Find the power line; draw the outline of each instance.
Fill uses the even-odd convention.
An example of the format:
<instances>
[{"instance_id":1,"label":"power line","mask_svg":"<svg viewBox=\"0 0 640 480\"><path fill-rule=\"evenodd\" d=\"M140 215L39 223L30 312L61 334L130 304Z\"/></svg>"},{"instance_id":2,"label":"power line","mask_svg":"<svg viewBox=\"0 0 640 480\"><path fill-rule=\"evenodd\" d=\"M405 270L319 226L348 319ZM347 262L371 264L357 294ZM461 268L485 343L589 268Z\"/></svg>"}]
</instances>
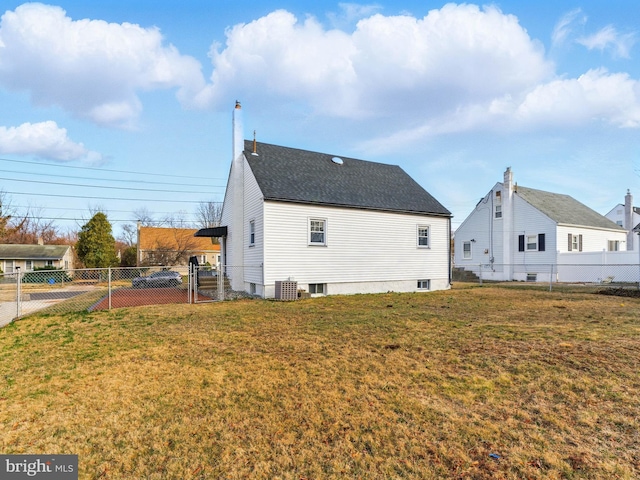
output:
<instances>
[{"instance_id":1,"label":"power line","mask_svg":"<svg viewBox=\"0 0 640 480\"><path fill-rule=\"evenodd\" d=\"M45 206L47 207L36 206L28 205L30 206L20 205L10 205L10 209L19 209L44 210L53 210L76 211L86 211L90 209L86 208L79 208L61 207L57 207ZM118 210L108 209L108 213L124 213L135 214L135 212L130 210ZM176 212L154 212L154 214L159 215L170 215ZM215 203L214 201L210 203ZM20 216L16 214L15 216Z\"/></svg>"},{"instance_id":2,"label":"power line","mask_svg":"<svg viewBox=\"0 0 640 480\"><path fill-rule=\"evenodd\" d=\"M63 198L75 198L95 200L113 200L126 201L149 202L174 203L185 203L194 204L194 200L159 200L151 199L129 198L107 197L76 195L49 194L43 193L15 192L9 191L5 191L4 193L15 195L20 195L41 196ZM224 202L204 202L208 203L222 204Z\"/></svg>"},{"instance_id":3,"label":"power line","mask_svg":"<svg viewBox=\"0 0 640 480\"><path fill-rule=\"evenodd\" d=\"M42 166L49 166L59 168L64 168L107 172L137 174L147 176L154 176L174 178L188 178L202 180L225 180L221 177L213 178L209 177L180 175L145 172L140 172L101 168L91 167L86 167L67 165L60 165L52 163L37 162L33 161L8 159L0 157L0 161L10 162L14 163L31 164Z\"/></svg>"},{"instance_id":4,"label":"power line","mask_svg":"<svg viewBox=\"0 0 640 480\"><path fill-rule=\"evenodd\" d=\"M73 179L120 182L123 183L149 184L160 185L168 185L175 186L176 182L157 182L141 180L123 179L98 178L92 177L87 177L63 175L59 175L47 173L42 173L22 171L8 170L0 169L0 172L19 174L35 175L51 177ZM222 185L191 184L187 184L192 187L207 187L222 188Z\"/></svg>"},{"instance_id":5,"label":"power line","mask_svg":"<svg viewBox=\"0 0 640 480\"><path fill-rule=\"evenodd\" d=\"M87 222L90 218L79 218L57 217L23 216L17 215L16 218L20 220L49 220L54 221ZM134 223L138 220L134 219L114 219L108 218L109 222L116 223ZM145 223L159 224L162 225L168 222L161 220L151 221L146 221ZM189 221L185 221L185 223L189 224L198 222L198 219L194 219ZM108 212L103 212L106 213L108 217Z\"/></svg>"},{"instance_id":6,"label":"power line","mask_svg":"<svg viewBox=\"0 0 640 480\"><path fill-rule=\"evenodd\" d=\"M0 180L43 184L64 186L109 189L125 190L130 191L138 191L162 193L200 194L211 194L212 192L195 191L173 190L162 190L139 188L127 187L105 186L82 184L74 184L59 182L53 182L33 180L16 179L10 178L0 177Z\"/></svg>"}]
</instances>

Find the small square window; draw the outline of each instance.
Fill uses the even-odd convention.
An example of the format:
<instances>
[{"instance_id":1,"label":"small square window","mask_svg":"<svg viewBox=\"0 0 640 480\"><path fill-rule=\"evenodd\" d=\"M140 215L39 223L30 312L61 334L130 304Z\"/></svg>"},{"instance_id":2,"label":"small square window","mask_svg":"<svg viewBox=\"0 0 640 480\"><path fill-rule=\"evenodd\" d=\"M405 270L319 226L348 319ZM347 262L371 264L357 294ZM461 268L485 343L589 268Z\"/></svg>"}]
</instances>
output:
<instances>
[{"instance_id":1,"label":"small square window","mask_svg":"<svg viewBox=\"0 0 640 480\"><path fill-rule=\"evenodd\" d=\"M417 242L419 247L429 247L429 226L418 226L417 231Z\"/></svg>"},{"instance_id":2,"label":"small square window","mask_svg":"<svg viewBox=\"0 0 640 480\"><path fill-rule=\"evenodd\" d=\"M470 259L472 258L471 251L471 242L469 241L467 242L463 242L463 258L466 259Z\"/></svg>"},{"instance_id":3,"label":"small square window","mask_svg":"<svg viewBox=\"0 0 640 480\"><path fill-rule=\"evenodd\" d=\"M430 290L430 279L425 279L421 280L418 280L417 283L417 288L419 289L426 290Z\"/></svg>"},{"instance_id":4,"label":"small square window","mask_svg":"<svg viewBox=\"0 0 640 480\"><path fill-rule=\"evenodd\" d=\"M315 284L309 284L309 293L312 294L324 294L325 292L325 284L319 283Z\"/></svg>"},{"instance_id":5,"label":"small square window","mask_svg":"<svg viewBox=\"0 0 640 480\"><path fill-rule=\"evenodd\" d=\"M316 245L326 245L326 219L309 219L309 244Z\"/></svg>"}]
</instances>

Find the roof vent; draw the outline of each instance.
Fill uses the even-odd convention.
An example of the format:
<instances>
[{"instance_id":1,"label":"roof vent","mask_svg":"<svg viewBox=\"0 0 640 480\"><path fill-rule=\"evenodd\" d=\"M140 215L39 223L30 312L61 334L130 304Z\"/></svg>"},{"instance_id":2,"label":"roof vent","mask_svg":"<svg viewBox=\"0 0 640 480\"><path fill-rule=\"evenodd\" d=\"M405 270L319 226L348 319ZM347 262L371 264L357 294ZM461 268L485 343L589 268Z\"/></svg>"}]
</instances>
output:
<instances>
[{"instance_id":1,"label":"roof vent","mask_svg":"<svg viewBox=\"0 0 640 480\"><path fill-rule=\"evenodd\" d=\"M338 165L343 165L344 162L343 161L340 157L335 157L335 156L331 158L331 160L332 162Z\"/></svg>"}]
</instances>

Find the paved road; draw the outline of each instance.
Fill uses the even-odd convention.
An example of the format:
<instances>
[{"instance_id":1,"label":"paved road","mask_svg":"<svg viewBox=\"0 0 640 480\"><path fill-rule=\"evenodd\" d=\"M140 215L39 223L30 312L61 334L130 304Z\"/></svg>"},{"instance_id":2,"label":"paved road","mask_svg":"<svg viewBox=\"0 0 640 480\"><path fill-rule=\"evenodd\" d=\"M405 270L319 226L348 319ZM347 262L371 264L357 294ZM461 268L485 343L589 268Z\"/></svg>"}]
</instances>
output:
<instances>
[{"instance_id":1,"label":"paved road","mask_svg":"<svg viewBox=\"0 0 640 480\"><path fill-rule=\"evenodd\" d=\"M86 288L79 290L75 287L69 287L69 289L59 290L48 292L39 292L29 293L30 300L21 302L21 317L43 309L60 302L91 290ZM0 329L13 321L17 316L17 307L16 302L2 302L0 305Z\"/></svg>"}]
</instances>

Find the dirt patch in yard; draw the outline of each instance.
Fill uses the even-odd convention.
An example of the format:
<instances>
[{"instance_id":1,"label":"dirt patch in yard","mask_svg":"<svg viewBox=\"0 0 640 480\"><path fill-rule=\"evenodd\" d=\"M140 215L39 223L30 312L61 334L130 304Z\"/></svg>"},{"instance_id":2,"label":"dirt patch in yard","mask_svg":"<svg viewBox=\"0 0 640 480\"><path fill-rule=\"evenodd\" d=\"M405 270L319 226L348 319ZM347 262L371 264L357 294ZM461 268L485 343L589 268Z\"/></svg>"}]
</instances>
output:
<instances>
[{"instance_id":1,"label":"dirt patch in yard","mask_svg":"<svg viewBox=\"0 0 640 480\"><path fill-rule=\"evenodd\" d=\"M610 295L636 298L640 298L640 290L636 289L626 288L607 288L597 291L596 293L604 295Z\"/></svg>"},{"instance_id":2,"label":"dirt patch in yard","mask_svg":"<svg viewBox=\"0 0 640 480\"><path fill-rule=\"evenodd\" d=\"M113 290L111 296L111 308L120 308L147 305L188 303L188 291L183 288L177 288L170 287L166 288L150 288L142 289L122 288L117 290ZM109 309L109 299L107 295L89 308L90 311L103 310ZM209 301L213 298L198 293L198 301Z\"/></svg>"}]
</instances>

